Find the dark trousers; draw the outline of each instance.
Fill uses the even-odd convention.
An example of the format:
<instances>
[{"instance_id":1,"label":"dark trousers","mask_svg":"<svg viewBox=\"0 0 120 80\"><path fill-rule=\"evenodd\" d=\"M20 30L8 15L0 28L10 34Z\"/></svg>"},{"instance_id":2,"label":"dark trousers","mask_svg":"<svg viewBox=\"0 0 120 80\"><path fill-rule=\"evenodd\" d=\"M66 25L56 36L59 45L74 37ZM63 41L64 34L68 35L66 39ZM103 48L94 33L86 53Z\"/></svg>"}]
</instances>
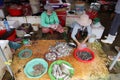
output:
<instances>
[{"instance_id":1,"label":"dark trousers","mask_svg":"<svg viewBox=\"0 0 120 80\"><path fill-rule=\"evenodd\" d=\"M120 26L120 14L116 14L113 20L109 34L114 35L116 34L116 31L117 33Z\"/></svg>"}]
</instances>

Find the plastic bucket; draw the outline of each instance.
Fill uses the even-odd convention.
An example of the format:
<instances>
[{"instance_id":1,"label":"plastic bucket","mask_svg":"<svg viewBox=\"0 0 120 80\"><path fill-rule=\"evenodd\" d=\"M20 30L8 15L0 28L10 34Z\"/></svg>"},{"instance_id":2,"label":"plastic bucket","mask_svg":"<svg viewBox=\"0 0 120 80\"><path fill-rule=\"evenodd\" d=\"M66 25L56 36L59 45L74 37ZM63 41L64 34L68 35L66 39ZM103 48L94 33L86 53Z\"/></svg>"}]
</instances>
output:
<instances>
[{"instance_id":1,"label":"plastic bucket","mask_svg":"<svg viewBox=\"0 0 120 80\"><path fill-rule=\"evenodd\" d=\"M92 43L96 41L96 35L92 34L88 41L90 43Z\"/></svg>"},{"instance_id":2,"label":"plastic bucket","mask_svg":"<svg viewBox=\"0 0 120 80\"><path fill-rule=\"evenodd\" d=\"M32 27L34 31L38 31L38 29L39 29L37 24L33 24Z\"/></svg>"},{"instance_id":3,"label":"plastic bucket","mask_svg":"<svg viewBox=\"0 0 120 80\"><path fill-rule=\"evenodd\" d=\"M8 11L11 16L21 16L23 14L22 7L23 6L13 5L9 7L8 6Z\"/></svg>"}]
</instances>

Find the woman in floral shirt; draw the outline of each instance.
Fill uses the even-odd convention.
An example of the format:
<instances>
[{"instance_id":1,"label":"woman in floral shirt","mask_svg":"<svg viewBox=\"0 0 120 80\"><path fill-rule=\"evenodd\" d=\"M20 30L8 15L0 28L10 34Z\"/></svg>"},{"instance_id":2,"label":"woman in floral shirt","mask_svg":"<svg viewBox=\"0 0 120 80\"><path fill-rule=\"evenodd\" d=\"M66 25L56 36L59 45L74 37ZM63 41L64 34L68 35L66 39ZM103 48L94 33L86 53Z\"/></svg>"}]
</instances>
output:
<instances>
[{"instance_id":1,"label":"woman in floral shirt","mask_svg":"<svg viewBox=\"0 0 120 80\"><path fill-rule=\"evenodd\" d=\"M59 24L59 20L57 15L55 11L53 11L53 9L51 5L50 4L46 4L44 7L46 11L44 11L41 15L41 19L40 17L41 22L42 30L43 33L47 33L50 32L51 29L56 31L60 33L63 33L64 31L63 27Z\"/></svg>"}]
</instances>

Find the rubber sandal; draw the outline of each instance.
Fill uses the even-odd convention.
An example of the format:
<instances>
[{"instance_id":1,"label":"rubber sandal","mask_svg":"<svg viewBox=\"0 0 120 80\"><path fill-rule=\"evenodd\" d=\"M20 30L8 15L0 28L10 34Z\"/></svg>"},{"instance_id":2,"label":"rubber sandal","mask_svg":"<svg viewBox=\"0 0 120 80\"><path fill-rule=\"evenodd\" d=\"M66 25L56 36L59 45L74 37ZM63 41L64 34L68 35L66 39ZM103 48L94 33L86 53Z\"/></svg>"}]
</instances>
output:
<instances>
[{"instance_id":1,"label":"rubber sandal","mask_svg":"<svg viewBox=\"0 0 120 80\"><path fill-rule=\"evenodd\" d=\"M116 46L115 45L115 49L118 53L120 51L120 47Z\"/></svg>"},{"instance_id":2,"label":"rubber sandal","mask_svg":"<svg viewBox=\"0 0 120 80\"><path fill-rule=\"evenodd\" d=\"M117 57L115 56L109 56L107 57L111 60L113 60ZM120 56L119 59L116 61L120 61Z\"/></svg>"},{"instance_id":3,"label":"rubber sandal","mask_svg":"<svg viewBox=\"0 0 120 80\"><path fill-rule=\"evenodd\" d=\"M104 37L106 40L108 36L104 36Z\"/></svg>"}]
</instances>

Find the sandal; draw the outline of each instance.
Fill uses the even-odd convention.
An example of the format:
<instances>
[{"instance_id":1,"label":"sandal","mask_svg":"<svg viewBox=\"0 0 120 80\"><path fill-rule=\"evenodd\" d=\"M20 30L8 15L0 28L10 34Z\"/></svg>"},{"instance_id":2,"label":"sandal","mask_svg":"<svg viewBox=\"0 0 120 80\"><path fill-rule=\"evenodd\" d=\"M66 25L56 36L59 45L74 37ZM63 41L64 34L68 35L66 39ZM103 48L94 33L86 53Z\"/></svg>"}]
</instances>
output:
<instances>
[{"instance_id":1,"label":"sandal","mask_svg":"<svg viewBox=\"0 0 120 80\"><path fill-rule=\"evenodd\" d=\"M115 45L115 49L118 53L120 51L120 47L116 46Z\"/></svg>"},{"instance_id":2,"label":"sandal","mask_svg":"<svg viewBox=\"0 0 120 80\"><path fill-rule=\"evenodd\" d=\"M113 60L117 57L115 56L108 56L108 58L111 60ZM120 61L120 57L119 57L117 61Z\"/></svg>"}]
</instances>

